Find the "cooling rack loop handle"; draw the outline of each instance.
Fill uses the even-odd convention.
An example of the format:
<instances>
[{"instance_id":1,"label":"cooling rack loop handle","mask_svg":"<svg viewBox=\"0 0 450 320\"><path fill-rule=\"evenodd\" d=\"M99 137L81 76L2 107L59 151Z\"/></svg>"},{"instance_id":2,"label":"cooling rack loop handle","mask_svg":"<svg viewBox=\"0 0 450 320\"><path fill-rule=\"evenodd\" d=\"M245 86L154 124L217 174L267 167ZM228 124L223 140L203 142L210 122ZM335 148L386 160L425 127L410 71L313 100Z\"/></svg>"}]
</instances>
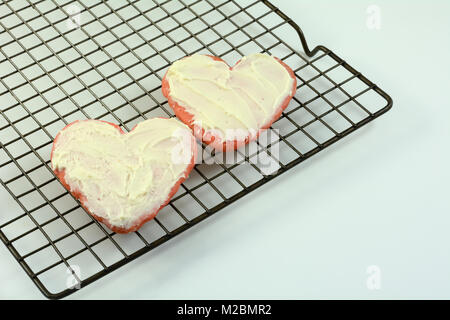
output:
<instances>
[{"instance_id":1,"label":"cooling rack loop handle","mask_svg":"<svg viewBox=\"0 0 450 320\"><path fill-rule=\"evenodd\" d=\"M323 47L321 46L316 46L312 51L310 50L305 37L302 30L301 29L296 23L289 19L288 23L292 26L293 26L297 33L299 37L302 44L303 49L305 53L308 57L312 57Z\"/></svg>"},{"instance_id":2,"label":"cooling rack loop handle","mask_svg":"<svg viewBox=\"0 0 450 320\"><path fill-rule=\"evenodd\" d=\"M283 13L280 9L275 6L270 2L266 0L262 0L263 4L264 3L272 10L283 19L290 25L295 29L300 39L303 49L304 53L309 57L312 57L322 48L324 47L320 46L316 46L313 50L310 50L302 29L291 19Z\"/></svg>"}]
</instances>

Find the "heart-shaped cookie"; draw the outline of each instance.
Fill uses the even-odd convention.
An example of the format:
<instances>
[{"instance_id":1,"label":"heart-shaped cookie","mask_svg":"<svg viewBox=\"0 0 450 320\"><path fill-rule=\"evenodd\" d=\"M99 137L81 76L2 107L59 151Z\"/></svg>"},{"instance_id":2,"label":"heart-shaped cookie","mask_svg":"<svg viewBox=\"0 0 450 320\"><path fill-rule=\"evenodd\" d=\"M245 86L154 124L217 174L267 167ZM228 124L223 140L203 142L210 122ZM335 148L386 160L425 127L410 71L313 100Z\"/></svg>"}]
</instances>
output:
<instances>
[{"instance_id":1,"label":"heart-shaped cookie","mask_svg":"<svg viewBox=\"0 0 450 320\"><path fill-rule=\"evenodd\" d=\"M190 129L175 118L170 119L154 118L139 123L129 133L125 133L115 124L97 120L86 120L73 122L59 132L54 141L51 156L52 169L65 187L80 201L82 205L93 217L102 222L115 232L125 233L137 230L146 222L154 218L159 210L169 202L171 197L176 193L181 183L187 178L195 163L196 146L195 139Z\"/></svg>"},{"instance_id":2,"label":"heart-shaped cookie","mask_svg":"<svg viewBox=\"0 0 450 320\"><path fill-rule=\"evenodd\" d=\"M271 124L279 118L282 112L288 105L296 90L296 78L292 70L287 65L277 58L264 54L252 54L241 59L234 67L229 67L221 58L205 55L195 55L186 57L177 61L170 66L162 81L162 91L178 118L193 129L195 136L215 149L224 151L237 148L257 138L261 131L269 128Z\"/></svg>"}]
</instances>

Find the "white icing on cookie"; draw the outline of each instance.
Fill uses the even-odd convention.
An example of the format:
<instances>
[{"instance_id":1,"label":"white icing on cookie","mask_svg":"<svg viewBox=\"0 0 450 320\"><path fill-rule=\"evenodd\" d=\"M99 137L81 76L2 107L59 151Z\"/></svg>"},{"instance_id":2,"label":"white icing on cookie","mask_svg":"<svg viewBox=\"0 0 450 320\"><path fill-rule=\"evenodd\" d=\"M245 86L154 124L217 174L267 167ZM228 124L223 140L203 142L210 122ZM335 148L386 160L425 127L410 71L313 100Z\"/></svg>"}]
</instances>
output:
<instances>
[{"instance_id":1,"label":"white icing on cookie","mask_svg":"<svg viewBox=\"0 0 450 320\"><path fill-rule=\"evenodd\" d=\"M96 215L106 219L114 226L128 228L141 217L158 209L167 199L172 188L179 179L184 176L193 155L192 142L193 137L189 128L176 119L162 119L156 118L141 122L130 133L124 134L117 128L107 123L95 120L88 120L76 122L61 131L55 142L52 158L52 165L54 170L65 170L65 179L72 191L80 191L86 198L85 205L89 211Z\"/></svg>"},{"instance_id":2,"label":"white icing on cookie","mask_svg":"<svg viewBox=\"0 0 450 320\"><path fill-rule=\"evenodd\" d=\"M246 56L231 70L225 62L215 60L211 57L204 55L192 55L177 61L169 67L166 77L170 87L170 94L171 98L193 116L194 124L203 128L206 132L211 131L219 134L227 140L234 140L236 131L254 133L271 121L286 97L291 94L294 80L286 69L278 60L271 56L259 53Z\"/></svg>"}]
</instances>

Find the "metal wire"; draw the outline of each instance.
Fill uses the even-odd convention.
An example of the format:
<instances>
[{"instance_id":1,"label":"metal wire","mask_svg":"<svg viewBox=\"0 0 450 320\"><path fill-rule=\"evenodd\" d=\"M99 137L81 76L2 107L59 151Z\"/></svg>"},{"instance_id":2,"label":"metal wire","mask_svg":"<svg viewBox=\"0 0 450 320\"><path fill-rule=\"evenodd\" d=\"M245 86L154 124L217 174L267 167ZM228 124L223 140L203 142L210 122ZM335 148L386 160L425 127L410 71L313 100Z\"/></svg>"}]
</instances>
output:
<instances>
[{"instance_id":1,"label":"metal wire","mask_svg":"<svg viewBox=\"0 0 450 320\"><path fill-rule=\"evenodd\" d=\"M63 298L78 289L67 286L67 277L71 277L75 284L84 287L163 243L215 213L384 113L392 107L392 100L387 94L327 48L319 45L310 51L302 29L269 1L202 0L192 1L89 1L89 5L76 1L25 1L11 0L0 5L0 182L17 205L17 212L2 214L0 222L0 238L43 294L49 298ZM219 56L231 64L243 56L256 51L269 53L279 57L292 67L298 80L297 95L273 127L275 140L255 143L251 152L236 151L234 164L215 163L198 165L166 208L135 234L123 236L115 234L88 215L58 181L50 168L50 148L56 133L67 124L78 119L94 118L115 122L127 131L142 120L156 116L174 116L161 92L161 79L168 67L177 59L195 53L205 53ZM287 32L298 34L306 58L284 40ZM268 174L254 158L263 154L278 168L276 174ZM279 154L272 153L276 146Z\"/></svg>"}]
</instances>

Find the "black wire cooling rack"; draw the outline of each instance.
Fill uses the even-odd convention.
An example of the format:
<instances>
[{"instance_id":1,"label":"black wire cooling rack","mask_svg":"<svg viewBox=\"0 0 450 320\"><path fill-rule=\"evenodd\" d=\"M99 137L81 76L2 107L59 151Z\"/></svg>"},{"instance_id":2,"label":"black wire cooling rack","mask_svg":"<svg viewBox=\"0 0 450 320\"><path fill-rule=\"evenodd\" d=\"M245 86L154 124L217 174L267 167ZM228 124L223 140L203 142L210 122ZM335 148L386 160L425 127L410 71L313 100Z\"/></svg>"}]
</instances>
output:
<instances>
[{"instance_id":1,"label":"black wire cooling rack","mask_svg":"<svg viewBox=\"0 0 450 320\"><path fill-rule=\"evenodd\" d=\"M99 1L13 0L0 3L0 180L3 187L3 198L13 200L3 205L15 210L2 208L0 218L0 238L44 295L49 298L62 298L87 285L167 241L389 110L393 104L391 98L373 83L327 48L321 45L310 51L300 28L269 1L200 0L160 1ZM89 216L62 186L52 172L49 159L53 139L58 131L73 120L89 118L101 119L116 123L128 130L142 120L156 116L174 116L161 92L161 79L170 64L181 57L195 53L205 53L221 57L232 66L242 56L255 52L266 52L281 58L294 70L298 80L298 92L279 120L272 127L271 140L257 143L254 154L238 153L234 164L199 164L168 205L138 232L125 235L115 234ZM255 155L266 155L278 170L268 174L258 161L253 161ZM289 34L299 35L304 54L291 46L285 40Z\"/></svg>"}]
</instances>

